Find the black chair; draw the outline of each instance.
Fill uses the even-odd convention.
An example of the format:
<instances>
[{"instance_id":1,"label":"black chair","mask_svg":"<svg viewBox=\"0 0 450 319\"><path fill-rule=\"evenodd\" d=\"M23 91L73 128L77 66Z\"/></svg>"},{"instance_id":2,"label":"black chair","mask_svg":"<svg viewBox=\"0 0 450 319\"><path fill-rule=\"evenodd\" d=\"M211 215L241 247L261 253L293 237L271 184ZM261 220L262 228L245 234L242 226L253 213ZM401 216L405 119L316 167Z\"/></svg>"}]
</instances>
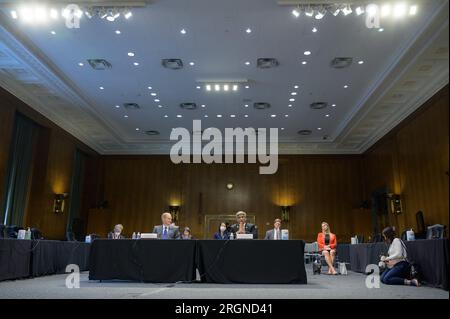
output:
<instances>
[{"instance_id":1,"label":"black chair","mask_svg":"<svg viewBox=\"0 0 450 319\"><path fill-rule=\"evenodd\" d=\"M35 240L39 240L43 239L43 238L42 234L40 230L36 228L32 228L30 229L31 233L31 239Z\"/></svg>"},{"instance_id":2,"label":"black chair","mask_svg":"<svg viewBox=\"0 0 450 319\"><path fill-rule=\"evenodd\" d=\"M372 239L372 243L383 242L383 239L382 234L378 234L380 233L376 234L375 234Z\"/></svg>"},{"instance_id":3,"label":"black chair","mask_svg":"<svg viewBox=\"0 0 450 319\"><path fill-rule=\"evenodd\" d=\"M4 231L6 227L5 225L1 224L0 225L0 239L3 239L4 237Z\"/></svg>"}]
</instances>

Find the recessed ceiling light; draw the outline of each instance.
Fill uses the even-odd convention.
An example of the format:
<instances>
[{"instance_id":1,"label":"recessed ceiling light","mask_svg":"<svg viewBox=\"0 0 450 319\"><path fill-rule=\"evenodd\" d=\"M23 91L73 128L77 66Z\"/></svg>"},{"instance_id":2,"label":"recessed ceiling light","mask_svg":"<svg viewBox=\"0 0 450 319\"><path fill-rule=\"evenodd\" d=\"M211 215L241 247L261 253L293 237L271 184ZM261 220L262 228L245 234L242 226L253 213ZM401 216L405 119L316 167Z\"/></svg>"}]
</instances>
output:
<instances>
[{"instance_id":1,"label":"recessed ceiling light","mask_svg":"<svg viewBox=\"0 0 450 319\"><path fill-rule=\"evenodd\" d=\"M128 52L128 56L133 57L136 55L132 52Z\"/></svg>"},{"instance_id":2,"label":"recessed ceiling light","mask_svg":"<svg viewBox=\"0 0 450 319\"><path fill-rule=\"evenodd\" d=\"M290 116L287 114L285 114L286 119L288 117Z\"/></svg>"},{"instance_id":3,"label":"recessed ceiling light","mask_svg":"<svg viewBox=\"0 0 450 319\"><path fill-rule=\"evenodd\" d=\"M218 113L217 117L220 118L223 116L219 114Z\"/></svg>"},{"instance_id":4,"label":"recessed ceiling light","mask_svg":"<svg viewBox=\"0 0 450 319\"><path fill-rule=\"evenodd\" d=\"M379 27L378 32L383 32L384 30L384 28L380 28Z\"/></svg>"},{"instance_id":5,"label":"recessed ceiling light","mask_svg":"<svg viewBox=\"0 0 450 319\"><path fill-rule=\"evenodd\" d=\"M54 31L49 32L53 35L55 35L57 33Z\"/></svg>"},{"instance_id":6,"label":"recessed ceiling light","mask_svg":"<svg viewBox=\"0 0 450 319\"><path fill-rule=\"evenodd\" d=\"M300 12L298 10L294 9L293 11L292 9L292 13L297 19L300 15Z\"/></svg>"},{"instance_id":7,"label":"recessed ceiling light","mask_svg":"<svg viewBox=\"0 0 450 319\"><path fill-rule=\"evenodd\" d=\"M245 65L250 65L250 63L251 62L247 61L246 60Z\"/></svg>"},{"instance_id":8,"label":"recessed ceiling light","mask_svg":"<svg viewBox=\"0 0 450 319\"><path fill-rule=\"evenodd\" d=\"M128 118L128 115L124 115L124 118Z\"/></svg>"},{"instance_id":9,"label":"recessed ceiling light","mask_svg":"<svg viewBox=\"0 0 450 319\"><path fill-rule=\"evenodd\" d=\"M295 96L296 94L297 96L297 92L291 92L291 95Z\"/></svg>"},{"instance_id":10,"label":"recessed ceiling light","mask_svg":"<svg viewBox=\"0 0 450 319\"><path fill-rule=\"evenodd\" d=\"M211 85L206 85L206 89L207 91L211 91Z\"/></svg>"},{"instance_id":11,"label":"recessed ceiling light","mask_svg":"<svg viewBox=\"0 0 450 319\"><path fill-rule=\"evenodd\" d=\"M312 53L310 51L306 51L305 50L304 55L308 56Z\"/></svg>"},{"instance_id":12,"label":"recessed ceiling light","mask_svg":"<svg viewBox=\"0 0 450 319\"><path fill-rule=\"evenodd\" d=\"M201 87L200 86L196 86L196 89L201 89Z\"/></svg>"},{"instance_id":13,"label":"recessed ceiling light","mask_svg":"<svg viewBox=\"0 0 450 319\"><path fill-rule=\"evenodd\" d=\"M196 64L193 62L189 62L189 65L194 66Z\"/></svg>"},{"instance_id":14,"label":"recessed ceiling light","mask_svg":"<svg viewBox=\"0 0 450 319\"><path fill-rule=\"evenodd\" d=\"M205 114L204 117L207 118L208 118L208 115Z\"/></svg>"},{"instance_id":15,"label":"recessed ceiling light","mask_svg":"<svg viewBox=\"0 0 450 319\"><path fill-rule=\"evenodd\" d=\"M364 61L362 60L357 62L359 63L357 64L361 64L360 65L364 63Z\"/></svg>"},{"instance_id":16,"label":"recessed ceiling light","mask_svg":"<svg viewBox=\"0 0 450 319\"><path fill-rule=\"evenodd\" d=\"M180 30L180 33L184 35L184 34L188 33L187 32L184 28Z\"/></svg>"},{"instance_id":17,"label":"recessed ceiling light","mask_svg":"<svg viewBox=\"0 0 450 319\"><path fill-rule=\"evenodd\" d=\"M141 129L137 128L134 130L138 131Z\"/></svg>"},{"instance_id":18,"label":"recessed ceiling light","mask_svg":"<svg viewBox=\"0 0 450 319\"><path fill-rule=\"evenodd\" d=\"M243 106L247 108L247 107L250 105L246 104Z\"/></svg>"},{"instance_id":19,"label":"recessed ceiling light","mask_svg":"<svg viewBox=\"0 0 450 319\"><path fill-rule=\"evenodd\" d=\"M150 86L147 88L150 90L152 90L152 87Z\"/></svg>"},{"instance_id":20,"label":"recessed ceiling light","mask_svg":"<svg viewBox=\"0 0 450 319\"><path fill-rule=\"evenodd\" d=\"M247 85L244 87L247 89L249 89L249 86Z\"/></svg>"},{"instance_id":21,"label":"recessed ceiling light","mask_svg":"<svg viewBox=\"0 0 450 319\"><path fill-rule=\"evenodd\" d=\"M246 114L243 116L246 118L248 118L248 115Z\"/></svg>"},{"instance_id":22,"label":"recessed ceiling light","mask_svg":"<svg viewBox=\"0 0 450 319\"><path fill-rule=\"evenodd\" d=\"M306 61L302 61L302 64L305 65L308 63Z\"/></svg>"},{"instance_id":23,"label":"recessed ceiling light","mask_svg":"<svg viewBox=\"0 0 450 319\"><path fill-rule=\"evenodd\" d=\"M415 15L417 12L417 5L414 5L410 7L409 14L411 15Z\"/></svg>"},{"instance_id":24,"label":"recessed ceiling light","mask_svg":"<svg viewBox=\"0 0 450 319\"><path fill-rule=\"evenodd\" d=\"M178 114L177 117L178 118L182 118L182 115Z\"/></svg>"},{"instance_id":25,"label":"recessed ceiling light","mask_svg":"<svg viewBox=\"0 0 450 319\"><path fill-rule=\"evenodd\" d=\"M164 115L164 118L168 118L168 115Z\"/></svg>"},{"instance_id":26,"label":"recessed ceiling light","mask_svg":"<svg viewBox=\"0 0 450 319\"><path fill-rule=\"evenodd\" d=\"M292 104L289 104L288 107L292 107Z\"/></svg>"},{"instance_id":27,"label":"recessed ceiling light","mask_svg":"<svg viewBox=\"0 0 450 319\"><path fill-rule=\"evenodd\" d=\"M132 63L135 65L133 66L138 66L140 64L137 62Z\"/></svg>"},{"instance_id":28,"label":"recessed ceiling light","mask_svg":"<svg viewBox=\"0 0 450 319\"><path fill-rule=\"evenodd\" d=\"M154 99L154 102L160 102L160 100L158 99Z\"/></svg>"},{"instance_id":29,"label":"recessed ceiling light","mask_svg":"<svg viewBox=\"0 0 450 319\"><path fill-rule=\"evenodd\" d=\"M330 117L330 115L328 114L326 114L325 117Z\"/></svg>"},{"instance_id":30,"label":"recessed ceiling light","mask_svg":"<svg viewBox=\"0 0 450 319\"><path fill-rule=\"evenodd\" d=\"M286 129L282 127L281 130L282 130Z\"/></svg>"},{"instance_id":31,"label":"recessed ceiling light","mask_svg":"<svg viewBox=\"0 0 450 319\"><path fill-rule=\"evenodd\" d=\"M300 86L296 85L295 84L294 89L298 89L299 87Z\"/></svg>"},{"instance_id":32,"label":"recessed ceiling light","mask_svg":"<svg viewBox=\"0 0 450 319\"><path fill-rule=\"evenodd\" d=\"M318 30L315 26L312 30L313 33L316 33Z\"/></svg>"},{"instance_id":33,"label":"recessed ceiling light","mask_svg":"<svg viewBox=\"0 0 450 319\"><path fill-rule=\"evenodd\" d=\"M231 118L235 118L236 116L233 114L230 115Z\"/></svg>"},{"instance_id":34,"label":"recessed ceiling light","mask_svg":"<svg viewBox=\"0 0 450 319\"><path fill-rule=\"evenodd\" d=\"M163 106L162 105L158 105L158 108L162 108Z\"/></svg>"},{"instance_id":35,"label":"recessed ceiling light","mask_svg":"<svg viewBox=\"0 0 450 319\"><path fill-rule=\"evenodd\" d=\"M320 127L318 127L317 130L322 130L322 128Z\"/></svg>"},{"instance_id":36,"label":"recessed ceiling light","mask_svg":"<svg viewBox=\"0 0 450 319\"><path fill-rule=\"evenodd\" d=\"M330 106L335 107L336 107L336 104L333 104Z\"/></svg>"},{"instance_id":37,"label":"recessed ceiling light","mask_svg":"<svg viewBox=\"0 0 450 319\"><path fill-rule=\"evenodd\" d=\"M269 115L273 118L275 118L277 116L274 114Z\"/></svg>"},{"instance_id":38,"label":"recessed ceiling light","mask_svg":"<svg viewBox=\"0 0 450 319\"><path fill-rule=\"evenodd\" d=\"M223 87L224 91L228 91L229 89L229 85L227 84L226 83Z\"/></svg>"},{"instance_id":39,"label":"recessed ceiling light","mask_svg":"<svg viewBox=\"0 0 450 319\"><path fill-rule=\"evenodd\" d=\"M349 86L348 85L344 85L344 89L348 88Z\"/></svg>"},{"instance_id":40,"label":"recessed ceiling light","mask_svg":"<svg viewBox=\"0 0 450 319\"><path fill-rule=\"evenodd\" d=\"M295 100L296 99L292 98L288 100L291 102L294 102Z\"/></svg>"},{"instance_id":41,"label":"recessed ceiling light","mask_svg":"<svg viewBox=\"0 0 450 319\"><path fill-rule=\"evenodd\" d=\"M84 67L84 64L80 62L80 63L77 64L82 67L83 65Z\"/></svg>"},{"instance_id":42,"label":"recessed ceiling light","mask_svg":"<svg viewBox=\"0 0 450 319\"><path fill-rule=\"evenodd\" d=\"M237 85L233 85L232 89L233 91L237 91L238 90L238 86Z\"/></svg>"},{"instance_id":43,"label":"recessed ceiling light","mask_svg":"<svg viewBox=\"0 0 450 319\"><path fill-rule=\"evenodd\" d=\"M201 107L204 108L207 106L203 104L202 103Z\"/></svg>"},{"instance_id":44,"label":"recessed ceiling light","mask_svg":"<svg viewBox=\"0 0 450 319\"><path fill-rule=\"evenodd\" d=\"M246 30L246 34L247 32L248 34L252 32L253 31L249 28L247 28Z\"/></svg>"},{"instance_id":45,"label":"recessed ceiling light","mask_svg":"<svg viewBox=\"0 0 450 319\"><path fill-rule=\"evenodd\" d=\"M121 34L121 31L120 30L116 30L115 33L117 34Z\"/></svg>"},{"instance_id":46,"label":"recessed ceiling light","mask_svg":"<svg viewBox=\"0 0 450 319\"><path fill-rule=\"evenodd\" d=\"M220 85L216 84L214 87L215 91L220 91Z\"/></svg>"},{"instance_id":47,"label":"recessed ceiling light","mask_svg":"<svg viewBox=\"0 0 450 319\"><path fill-rule=\"evenodd\" d=\"M115 105L116 108L120 108L120 105Z\"/></svg>"},{"instance_id":48,"label":"recessed ceiling light","mask_svg":"<svg viewBox=\"0 0 450 319\"><path fill-rule=\"evenodd\" d=\"M16 11L14 10L13 10L9 13L11 13L11 17L14 19L17 19L18 17L18 15Z\"/></svg>"},{"instance_id":49,"label":"recessed ceiling light","mask_svg":"<svg viewBox=\"0 0 450 319\"><path fill-rule=\"evenodd\" d=\"M104 87L100 86L99 88L100 90L104 90Z\"/></svg>"},{"instance_id":50,"label":"recessed ceiling light","mask_svg":"<svg viewBox=\"0 0 450 319\"><path fill-rule=\"evenodd\" d=\"M151 96L156 96L157 94L153 92L152 91Z\"/></svg>"}]
</instances>

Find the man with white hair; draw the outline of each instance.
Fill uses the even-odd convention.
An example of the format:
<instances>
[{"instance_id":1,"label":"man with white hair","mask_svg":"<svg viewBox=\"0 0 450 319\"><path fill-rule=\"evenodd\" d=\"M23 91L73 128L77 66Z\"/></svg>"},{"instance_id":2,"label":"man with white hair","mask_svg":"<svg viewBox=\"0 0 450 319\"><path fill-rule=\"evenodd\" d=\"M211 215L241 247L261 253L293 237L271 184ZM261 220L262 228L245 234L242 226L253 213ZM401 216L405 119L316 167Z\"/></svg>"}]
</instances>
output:
<instances>
[{"instance_id":1,"label":"man with white hair","mask_svg":"<svg viewBox=\"0 0 450 319\"><path fill-rule=\"evenodd\" d=\"M162 225L156 226L154 228L152 233L156 233L158 238L163 239L180 239L180 235L179 228L173 225L172 224L172 217L170 213L166 212L165 212L161 215Z\"/></svg>"},{"instance_id":2,"label":"man with white hair","mask_svg":"<svg viewBox=\"0 0 450 319\"><path fill-rule=\"evenodd\" d=\"M243 211L238 211L236 214L237 223L231 226L231 232L235 233L236 234L253 234L253 239L257 239L258 237L257 229L256 225L249 223L246 222L246 213Z\"/></svg>"}]
</instances>

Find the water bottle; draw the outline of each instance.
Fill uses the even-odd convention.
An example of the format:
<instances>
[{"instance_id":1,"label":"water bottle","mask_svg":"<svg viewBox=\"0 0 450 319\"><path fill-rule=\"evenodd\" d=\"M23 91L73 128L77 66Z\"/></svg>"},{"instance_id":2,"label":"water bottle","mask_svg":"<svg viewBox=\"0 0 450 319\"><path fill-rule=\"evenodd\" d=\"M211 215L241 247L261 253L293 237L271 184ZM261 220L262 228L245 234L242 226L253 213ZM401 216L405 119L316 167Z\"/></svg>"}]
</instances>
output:
<instances>
[{"instance_id":1,"label":"water bottle","mask_svg":"<svg viewBox=\"0 0 450 319\"><path fill-rule=\"evenodd\" d=\"M141 234L139 231L136 238L136 239L140 239L141 238Z\"/></svg>"},{"instance_id":2,"label":"water bottle","mask_svg":"<svg viewBox=\"0 0 450 319\"><path fill-rule=\"evenodd\" d=\"M31 238L31 231L29 227L28 227L27 231L25 233L25 238L26 240L30 240Z\"/></svg>"},{"instance_id":3,"label":"water bottle","mask_svg":"<svg viewBox=\"0 0 450 319\"><path fill-rule=\"evenodd\" d=\"M235 233L231 232L229 237L231 241L232 240L234 239L234 234Z\"/></svg>"},{"instance_id":4,"label":"water bottle","mask_svg":"<svg viewBox=\"0 0 450 319\"><path fill-rule=\"evenodd\" d=\"M133 232L132 237L132 239L136 239L136 234L137 233Z\"/></svg>"}]
</instances>

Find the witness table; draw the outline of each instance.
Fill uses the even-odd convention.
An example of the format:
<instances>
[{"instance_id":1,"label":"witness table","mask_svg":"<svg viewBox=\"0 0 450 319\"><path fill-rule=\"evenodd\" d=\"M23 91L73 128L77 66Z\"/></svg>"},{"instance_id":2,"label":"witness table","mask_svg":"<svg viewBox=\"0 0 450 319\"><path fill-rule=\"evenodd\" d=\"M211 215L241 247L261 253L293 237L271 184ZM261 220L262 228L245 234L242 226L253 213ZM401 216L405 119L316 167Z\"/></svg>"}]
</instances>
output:
<instances>
[{"instance_id":1,"label":"witness table","mask_svg":"<svg viewBox=\"0 0 450 319\"><path fill-rule=\"evenodd\" d=\"M72 264L78 265L80 271L84 271L89 270L89 260L90 244L82 242L70 242L46 240L33 240L32 243L33 249L31 253L31 275L34 277L46 275L65 273L67 265Z\"/></svg>"},{"instance_id":2,"label":"witness table","mask_svg":"<svg viewBox=\"0 0 450 319\"><path fill-rule=\"evenodd\" d=\"M32 242L29 240L3 239L0 239L0 281L5 280L9 280L21 278L29 277L30 273L30 259L32 246Z\"/></svg>"},{"instance_id":3,"label":"witness table","mask_svg":"<svg viewBox=\"0 0 450 319\"><path fill-rule=\"evenodd\" d=\"M304 262L304 241L300 240L281 241L247 240L218 241L208 240L199 240L197 243L197 262L199 271L203 282L216 283L283 284L307 284L307 279Z\"/></svg>"},{"instance_id":4,"label":"witness table","mask_svg":"<svg viewBox=\"0 0 450 319\"><path fill-rule=\"evenodd\" d=\"M153 240L149 239L131 240L108 240L98 239L93 241L90 254L89 279L94 280L110 280L115 279L148 282L164 282L195 281L195 259L196 241L190 240Z\"/></svg>"},{"instance_id":5,"label":"witness table","mask_svg":"<svg viewBox=\"0 0 450 319\"><path fill-rule=\"evenodd\" d=\"M424 282L431 286L442 288L449 291L449 252L448 239L432 239L428 240L405 241L408 252L408 259L418 264L420 268ZM373 243L369 244L365 244L347 245L349 250L349 260L344 260L339 256L340 261L350 262L352 270L358 272L365 272L365 269L368 264L378 264L381 252L386 254L388 250L388 245L384 243ZM339 254L339 245L338 246L338 256Z\"/></svg>"}]
</instances>

